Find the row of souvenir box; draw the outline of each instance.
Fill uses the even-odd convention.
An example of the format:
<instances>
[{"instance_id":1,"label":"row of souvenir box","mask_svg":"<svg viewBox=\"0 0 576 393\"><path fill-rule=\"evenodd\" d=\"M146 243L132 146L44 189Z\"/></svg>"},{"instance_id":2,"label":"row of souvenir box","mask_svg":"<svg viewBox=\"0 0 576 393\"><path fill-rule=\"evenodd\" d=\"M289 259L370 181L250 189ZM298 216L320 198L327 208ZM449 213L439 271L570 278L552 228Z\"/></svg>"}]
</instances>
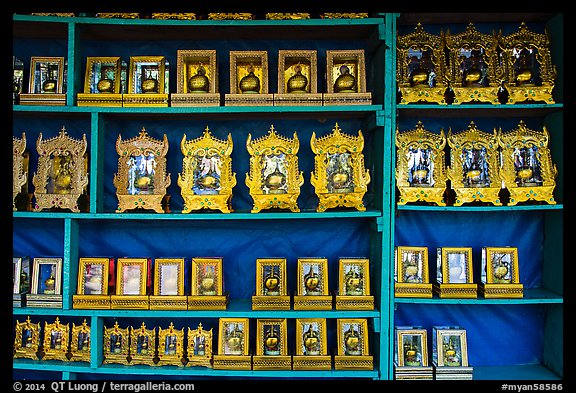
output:
<instances>
[{"instance_id":1,"label":"row of souvenir box","mask_svg":"<svg viewBox=\"0 0 576 393\"><path fill-rule=\"evenodd\" d=\"M270 80L268 73L268 51L230 51L230 91L224 95L224 105L291 105L372 104L372 94L366 91L366 78L364 49L326 50L326 93L318 92L318 66L316 50L278 50L278 92L272 93L269 88ZM221 96L219 89L216 50L177 50L177 93L169 93L169 62L165 56L131 56L128 68L122 58L112 56L87 58L83 93L77 94L77 105L82 106L146 106L167 107L170 101L171 106L221 106ZM24 62L14 57L14 87L13 102L25 105L66 105L66 59L62 57L50 57L32 56L30 62L28 92L24 94Z\"/></svg>"},{"instance_id":2,"label":"row of souvenir box","mask_svg":"<svg viewBox=\"0 0 576 393\"><path fill-rule=\"evenodd\" d=\"M212 20L250 20L259 19L262 15L254 13L199 13L195 12L185 13L141 13L137 12L133 13L72 13L31 13L31 15L40 16L79 17L111 18L116 19L148 19L171 20L201 20L205 19ZM277 13L273 13L266 13L262 16L268 20L275 20L290 19L288 20L317 18L336 19L369 18L369 13Z\"/></svg>"}]
</instances>

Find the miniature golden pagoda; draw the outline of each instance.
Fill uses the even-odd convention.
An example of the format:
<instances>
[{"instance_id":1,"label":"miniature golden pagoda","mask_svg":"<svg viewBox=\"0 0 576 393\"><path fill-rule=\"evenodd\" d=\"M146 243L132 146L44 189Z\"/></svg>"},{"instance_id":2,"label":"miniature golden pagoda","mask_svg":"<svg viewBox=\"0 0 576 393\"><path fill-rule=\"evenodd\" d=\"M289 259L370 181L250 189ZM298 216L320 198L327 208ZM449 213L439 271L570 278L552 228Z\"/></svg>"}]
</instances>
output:
<instances>
[{"instance_id":1,"label":"miniature golden pagoda","mask_svg":"<svg viewBox=\"0 0 576 393\"><path fill-rule=\"evenodd\" d=\"M34 360L38 360L38 351L40 344L40 340L39 336L40 332L40 323L32 323L28 315L26 321L22 322L16 321L13 357L16 358L28 358Z\"/></svg>"},{"instance_id":2,"label":"miniature golden pagoda","mask_svg":"<svg viewBox=\"0 0 576 393\"><path fill-rule=\"evenodd\" d=\"M53 360L68 361L67 352L68 354L69 332L69 324L64 325L60 323L59 317L57 317L54 323L49 324L45 322L44 330L43 353L42 360Z\"/></svg>"},{"instance_id":3,"label":"miniature golden pagoda","mask_svg":"<svg viewBox=\"0 0 576 393\"><path fill-rule=\"evenodd\" d=\"M183 367L184 365L184 328L177 330L171 321L169 327L166 329L159 328L158 335L158 365L173 365Z\"/></svg>"},{"instance_id":4,"label":"miniature golden pagoda","mask_svg":"<svg viewBox=\"0 0 576 393\"><path fill-rule=\"evenodd\" d=\"M292 370L292 357L288 354L287 335L287 320L285 319L257 319L256 346L256 353L252 356L253 370Z\"/></svg>"},{"instance_id":5,"label":"miniature golden pagoda","mask_svg":"<svg viewBox=\"0 0 576 393\"><path fill-rule=\"evenodd\" d=\"M192 330L188 327L187 340L187 347L186 356L188 361L186 366L202 366L212 368L212 349L213 333L212 328L209 330L204 330L202 324L200 322L196 330Z\"/></svg>"},{"instance_id":6,"label":"miniature golden pagoda","mask_svg":"<svg viewBox=\"0 0 576 393\"><path fill-rule=\"evenodd\" d=\"M13 211L17 211L16 200L17 196L22 193L23 194L28 195L28 167L29 159L28 154L25 153L27 142L25 132L22 133L22 138L13 137L13 145L12 143L13 152Z\"/></svg>"},{"instance_id":7,"label":"miniature golden pagoda","mask_svg":"<svg viewBox=\"0 0 576 393\"><path fill-rule=\"evenodd\" d=\"M253 140L250 133L246 143L247 150L250 155L250 173L247 173L245 182L249 189L254 202L251 213L257 213L269 208L289 209L293 212L300 212L297 201L304 179L302 173L298 168L298 158L299 142L296 132L292 140L278 134L272 124L267 136Z\"/></svg>"},{"instance_id":8,"label":"miniature golden pagoda","mask_svg":"<svg viewBox=\"0 0 576 393\"><path fill-rule=\"evenodd\" d=\"M294 297L294 310L328 310L332 309L333 297L328 288L328 260L325 258L299 258L297 262L297 289Z\"/></svg>"},{"instance_id":9,"label":"miniature golden pagoda","mask_svg":"<svg viewBox=\"0 0 576 393\"><path fill-rule=\"evenodd\" d=\"M85 318L82 324L77 326L73 322L72 331L72 337L70 345L70 361L86 362L90 363L90 352L91 342L90 337L90 327L87 323Z\"/></svg>"},{"instance_id":10,"label":"miniature golden pagoda","mask_svg":"<svg viewBox=\"0 0 576 393\"><path fill-rule=\"evenodd\" d=\"M428 251L428 247L412 246L397 246L395 249L395 270L394 297L404 297L431 298L433 294L433 286L429 279Z\"/></svg>"},{"instance_id":11,"label":"miniature golden pagoda","mask_svg":"<svg viewBox=\"0 0 576 393\"><path fill-rule=\"evenodd\" d=\"M252 298L252 310L290 310L290 296L287 289L286 258L261 258L256 260L256 289L255 294Z\"/></svg>"}]
</instances>

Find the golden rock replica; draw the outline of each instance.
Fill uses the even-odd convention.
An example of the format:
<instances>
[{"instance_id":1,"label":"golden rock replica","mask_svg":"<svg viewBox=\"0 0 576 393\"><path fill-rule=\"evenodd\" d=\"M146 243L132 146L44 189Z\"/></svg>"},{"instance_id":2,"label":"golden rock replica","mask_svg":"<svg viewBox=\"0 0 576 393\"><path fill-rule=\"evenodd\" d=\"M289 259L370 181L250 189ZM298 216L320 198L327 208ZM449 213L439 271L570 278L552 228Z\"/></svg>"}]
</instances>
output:
<instances>
[{"instance_id":1,"label":"golden rock replica","mask_svg":"<svg viewBox=\"0 0 576 393\"><path fill-rule=\"evenodd\" d=\"M369 350L368 329L367 319L362 318L360 319L337 319L337 330L338 342L337 353L334 357L334 366L336 370L373 370L373 355L371 355Z\"/></svg>"},{"instance_id":2,"label":"golden rock replica","mask_svg":"<svg viewBox=\"0 0 576 393\"><path fill-rule=\"evenodd\" d=\"M304 178L298 167L298 158L299 142L296 132L292 140L278 134L272 124L267 136L253 140L250 133L246 143L247 150L250 155L250 173L247 173L245 182L249 189L254 202L251 213L257 213L270 208L289 209L293 212L300 212L297 201Z\"/></svg>"},{"instance_id":3,"label":"golden rock replica","mask_svg":"<svg viewBox=\"0 0 576 393\"><path fill-rule=\"evenodd\" d=\"M252 356L253 370L292 370L292 357L289 355L287 341L287 320L285 319L257 319L256 344L256 353Z\"/></svg>"},{"instance_id":4,"label":"golden rock replica","mask_svg":"<svg viewBox=\"0 0 576 393\"><path fill-rule=\"evenodd\" d=\"M123 104L122 83L121 76L123 63L119 57L88 57L87 60L83 92L77 94L77 106L106 106L121 107Z\"/></svg>"},{"instance_id":5,"label":"golden rock replica","mask_svg":"<svg viewBox=\"0 0 576 393\"><path fill-rule=\"evenodd\" d=\"M40 133L36 146L39 156L37 169L32 181L35 187L35 211L40 211L46 209L69 209L73 212L80 212L79 203L80 197L84 195L88 184L89 178L87 171L88 164L86 155L87 143L85 133L80 141L68 136L63 126L58 136L46 140L42 140L42 133Z\"/></svg>"},{"instance_id":6,"label":"golden rock replica","mask_svg":"<svg viewBox=\"0 0 576 393\"><path fill-rule=\"evenodd\" d=\"M216 60L216 50L178 50L177 55L177 93L170 93L170 105L174 107L183 106L220 106L220 94L218 88L218 72Z\"/></svg>"},{"instance_id":7,"label":"golden rock replica","mask_svg":"<svg viewBox=\"0 0 576 393\"><path fill-rule=\"evenodd\" d=\"M520 281L519 276L519 270L518 249L515 247L482 247L482 264L481 281L479 284L479 292L485 298L523 298L523 285Z\"/></svg>"},{"instance_id":8,"label":"golden rock replica","mask_svg":"<svg viewBox=\"0 0 576 393\"><path fill-rule=\"evenodd\" d=\"M213 355L213 369L252 370L252 356L250 352L249 341L249 318L219 318L218 353Z\"/></svg>"},{"instance_id":9,"label":"golden rock replica","mask_svg":"<svg viewBox=\"0 0 576 393\"><path fill-rule=\"evenodd\" d=\"M315 192L319 199L318 212L322 212L329 208L342 207L353 207L360 211L366 211L362 198L367 191L367 186L370 182L369 172L364 166L364 157L362 152L364 147L364 137L359 129L357 138L352 136L342 133L337 123L330 134L317 138L314 131L311 137L311 148L315 156L315 169L311 174L310 182L315 188Z\"/></svg>"},{"instance_id":10,"label":"golden rock replica","mask_svg":"<svg viewBox=\"0 0 576 393\"><path fill-rule=\"evenodd\" d=\"M290 310L290 296L287 289L286 258L261 258L256 260L256 287L255 294L252 298L252 310Z\"/></svg>"}]
</instances>

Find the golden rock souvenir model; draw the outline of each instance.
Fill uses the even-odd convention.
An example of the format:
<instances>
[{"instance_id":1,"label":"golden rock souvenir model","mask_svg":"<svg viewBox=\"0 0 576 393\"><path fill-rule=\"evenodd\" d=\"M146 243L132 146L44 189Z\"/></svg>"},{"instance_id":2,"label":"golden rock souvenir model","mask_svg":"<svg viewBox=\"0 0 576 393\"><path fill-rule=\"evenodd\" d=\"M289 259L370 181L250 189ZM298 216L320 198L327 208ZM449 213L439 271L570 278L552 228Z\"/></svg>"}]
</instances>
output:
<instances>
[{"instance_id":1,"label":"golden rock souvenir model","mask_svg":"<svg viewBox=\"0 0 576 393\"><path fill-rule=\"evenodd\" d=\"M199 322L197 329L191 330L193 329L188 328L187 339L187 347L186 356L188 361L185 366L202 366L212 368L212 349L213 333L212 328L209 330L204 330L202 324Z\"/></svg>"},{"instance_id":2,"label":"golden rock souvenir model","mask_svg":"<svg viewBox=\"0 0 576 393\"><path fill-rule=\"evenodd\" d=\"M26 256L22 256L20 257L13 257L13 307L24 307L26 304L26 295L30 292L31 286L31 271L30 257Z\"/></svg>"},{"instance_id":3,"label":"golden rock souvenir model","mask_svg":"<svg viewBox=\"0 0 576 393\"><path fill-rule=\"evenodd\" d=\"M33 259L32 278L32 285L30 293L26 294L26 303L27 307L58 308L62 308L62 258L56 257L54 258L50 257L46 258L41 257Z\"/></svg>"},{"instance_id":4,"label":"golden rock souvenir model","mask_svg":"<svg viewBox=\"0 0 576 393\"><path fill-rule=\"evenodd\" d=\"M328 310L332 309L332 296L329 291L328 286L328 260L325 258L299 258L297 262L298 266L297 277L297 289L294 298L294 310Z\"/></svg>"},{"instance_id":5,"label":"golden rock souvenir model","mask_svg":"<svg viewBox=\"0 0 576 393\"><path fill-rule=\"evenodd\" d=\"M28 195L28 176L29 156L26 152L26 146L27 142L25 132L22 133L22 138L13 137L13 145L12 143L13 152L13 211L17 211L17 207L16 200L19 194Z\"/></svg>"},{"instance_id":6,"label":"golden rock souvenir model","mask_svg":"<svg viewBox=\"0 0 576 393\"><path fill-rule=\"evenodd\" d=\"M103 364L114 364L112 363L128 365L129 361L128 357L130 352L129 342L130 332L130 327L126 327L125 329L120 328L116 320L113 327L109 328L104 326L103 360Z\"/></svg>"},{"instance_id":7,"label":"golden rock souvenir model","mask_svg":"<svg viewBox=\"0 0 576 393\"><path fill-rule=\"evenodd\" d=\"M111 309L149 309L149 298L147 284L148 272L150 260L146 258L117 258L116 285L116 294L110 295Z\"/></svg>"},{"instance_id":8,"label":"golden rock souvenir model","mask_svg":"<svg viewBox=\"0 0 576 393\"><path fill-rule=\"evenodd\" d=\"M468 350L467 345L466 330L458 326L432 326L433 339L432 350L432 363L436 380L469 380L473 379L473 369L468 362Z\"/></svg>"},{"instance_id":9,"label":"golden rock souvenir model","mask_svg":"<svg viewBox=\"0 0 576 393\"><path fill-rule=\"evenodd\" d=\"M315 170L311 174L310 182L314 187L319 200L317 211L322 212L329 208L341 207L353 207L360 211L366 211L363 201L370 179L369 170L364 168L364 157L362 152L364 147L364 140L361 130L357 131L359 136L355 137L342 133L337 123L330 134L317 138L314 131L311 137L311 148L315 156Z\"/></svg>"},{"instance_id":10,"label":"golden rock souvenir model","mask_svg":"<svg viewBox=\"0 0 576 393\"><path fill-rule=\"evenodd\" d=\"M28 315L26 321L22 322L16 321L14 345L13 358L28 358L34 360L38 360L38 351L40 343L40 323L32 323Z\"/></svg>"},{"instance_id":11,"label":"golden rock souvenir model","mask_svg":"<svg viewBox=\"0 0 576 393\"><path fill-rule=\"evenodd\" d=\"M64 71L66 66L64 57L32 57L31 61L28 93L20 93L20 105L32 105L63 106L66 104L66 96L64 75Z\"/></svg>"},{"instance_id":12,"label":"golden rock souvenir model","mask_svg":"<svg viewBox=\"0 0 576 393\"><path fill-rule=\"evenodd\" d=\"M395 331L394 375L395 380L430 380L434 378L433 368L429 363L428 355L427 330L419 326L396 326Z\"/></svg>"},{"instance_id":13,"label":"golden rock souvenir model","mask_svg":"<svg viewBox=\"0 0 576 393\"><path fill-rule=\"evenodd\" d=\"M520 121L518 127L505 133L498 129L498 139L501 150L501 162L500 175L506 188L510 194L508 205L511 206L521 202L530 201L540 201L550 204L556 204L553 194L556 184L555 179L558 173L556 166L552 161L548 144L550 136L547 129L544 125L542 131L529 129L524 122Z\"/></svg>"},{"instance_id":14,"label":"golden rock souvenir model","mask_svg":"<svg viewBox=\"0 0 576 393\"><path fill-rule=\"evenodd\" d=\"M171 20L196 20L196 14L194 13L152 13L152 19Z\"/></svg>"},{"instance_id":15,"label":"golden rock souvenir model","mask_svg":"<svg viewBox=\"0 0 576 393\"><path fill-rule=\"evenodd\" d=\"M98 257L94 258L79 258L78 278L77 293L73 295L73 309L110 309L110 296L108 292L108 285L110 264L114 262L114 258Z\"/></svg>"},{"instance_id":16,"label":"golden rock souvenir model","mask_svg":"<svg viewBox=\"0 0 576 393\"><path fill-rule=\"evenodd\" d=\"M188 298L188 310L225 310L228 302L228 295L224 293L223 270L223 262L222 258L193 258L192 263L191 294Z\"/></svg>"},{"instance_id":17,"label":"golden rock souvenir model","mask_svg":"<svg viewBox=\"0 0 576 393\"><path fill-rule=\"evenodd\" d=\"M156 258L154 262L154 280L153 293L149 298L149 304L150 310L187 310L187 298L184 294L184 288L185 262L184 258Z\"/></svg>"},{"instance_id":18,"label":"golden rock souvenir model","mask_svg":"<svg viewBox=\"0 0 576 393\"><path fill-rule=\"evenodd\" d=\"M337 319L337 341L338 339L337 353L334 357L334 366L336 370L371 370L374 368L373 361L373 355L370 354L369 348L367 319L362 318L360 319Z\"/></svg>"},{"instance_id":19,"label":"golden rock souvenir model","mask_svg":"<svg viewBox=\"0 0 576 393\"><path fill-rule=\"evenodd\" d=\"M143 321L139 328L129 327L130 335L130 364L134 364L155 365L156 349L156 328L150 329L147 328Z\"/></svg>"},{"instance_id":20,"label":"golden rock souvenir model","mask_svg":"<svg viewBox=\"0 0 576 393\"><path fill-rule=\"evenodd\" d=\"M255 15L251 13L209 13L208 15L208 19L213 20L251 20L255 18Z\"/></svg>"},{"instance_id":21,"label":"golden rock souvenir model","mask_svg":"<svg viewBox=\"0 0 576 393\"><path fill-rule=\"evenodd\" d=\"M326 68L327 86L327 92L323 94L323 105L330 105L353 104L364 105L372 103L372 97L371 93L367 91L366 82L366 71L364 50L327 50L326 53L327 64Z\"/></svg>"},{"instance_id":22,"label":"golden rock souvenir model","mask_svg":"<svg viewBox=\"0 0 576 393\"><path fill-rule=\"evenodd\" d=\"M73 322L72 327L72 336L70 344L70 361L85 362L90 362L90 327L87 323L85 318L82 324L77 326Z\"/></svg>"},{"instance_id":23,"label":"golden rock souvenir model","mask_svg":"<svg viewBox=\"0 0 576 393\"><path fill-rule=\"evenodd\" d=\"M77 93L77 106L106 106L121 107L123 103L121 74L122 70L122 62L120 57L88 57L86 63L86 68L83 93Z\"/></svg>"},{"instance_id":24,"label":"golden rock souvenir model","mask_svg":"<svg viewBox=\"0 0 576 393\"><path fill-rule=\"evenodd\" d=\"M335 308L338 310L374 310L374 298L370 293L369 259L363 258L340 258L339 263L339 277L338 281L339 285L338 291L335 297Z\"/></svg>"},{"instance_id":25,"label":"golden rock souvenir model","mask_svg":"<svg viewBox=\"0 0 576 393\"><path fill-rule=\"evenodd\" d=\"M184 328L177 330L171 321L169 327L166 329L159 328L158 333L158 361L157 365L173 365L183 367L184 365Z\"/></svg>"},{"instance_id":26,"label":"golden rock souvenir model","mask_svg":"<svg viewBox=\"0 0 576 393\"><path fill-rule=\"evenodd\" d=\"M450 148L450 165L447 169L447 176L451 183L451 187L456 194L453 206L460 206L465 203L478 202L486 202L498 206L502 205L499 195L501 188L501 179L499 173L499 163L498 140L496 130L491 134L478 129L472 121L466 130L453 134L450 128L448 132L447 141Z\"/></svg>"},{"instance_id":27,"label":"golden rock souvenir model","mask_svg":"<svg viewBox=\"0 0 576 393\"><path fill-rule=\"evenodd\" d=\"M278 50L278 89L274 96L274 106L293 105L322 106L322 94L317 91L317 50Z\"/></svg>"},{"instance_id":28,"label":"golden rock souvenir model","mask_svg":"<svg viewBox=\"0 0 576 393\"><path fill-rule=\"evenodd\" d=\"M169 92L168 75L169 70L166 58L163 56L131 56L129 65L128 92L123 95L123 107L168 107Z\"/></svg>"},{"instance_id":29,"label":"golden rock souvenir model","mask_svg":"<svg viewBox=\"0 0 576 393\"><path fill-rule=\"evenodd\" d=\"M12 94L13 100L12 104L19 104L20 100L20 95L23 91L24 69L24 64L22 60L13 56L13 89Z\"/></svg>"},{"instance_id":30,"label":"golden rock souvenir model","mask_svg":"<svg viewBox=\"0 0 576 393\"><path fill-rule=\"evenodd\" d=\"M260 258L256 260L256 289L255 294L252 298L252 310L290 310L290 296L287 289L286 258Z\"/></svg>"},{"instance_id":31,"label":"golden rock souvenir model","mask_svg":"<svg viewBox=\"0 0 576 393\"><path fill-rule=\"evenodd\" d=\"M550 41L548 33L540 34L530 31L523 21L518 31L506 36L499 35L499 46L502 51L501 55L504 72L504 85L507 95L507 102L513 104L527 102L543 102L547 104L554 104L552 93L557 75L556 68L552 63L550 48Z\"/></svg>"},{"instance_id":32,"label":"golden rock souvenir model","mask_svg":"<svg viewBox=\"0 0 576 393\"><path fill-rule=\"evenodd\" d=\"M250 370L252 367L252 356L249 350L249 318L219 318L218 353L213 355L213 369L231 369Z\"/></svg>"},{"instance_id":33,"label":"golden rock souvenir model","mask_svg":"<svg viewBox=\"0 0 576 393\"><path fill-rule=\"evenodd\" d=\"M88 159L86 154L87 146L87 141L85 133L81 140L71 138L63 127L57 136L49 139L43 140L40 132L36 145L39 156L37 170L34 174L32 181L35 187L35 211L40 211L46 209L69 209L73 212L80 212L80 205L86 202L80 198L86 198L86 191L89 179L87 171Z\"/></svg>"},{"instance_id":34,"label":"golden rock souvenir model","mask_svg":"<svg viewBox=\"0 0 576 393\"><path fill-rule=\"evenodd\" d=\"M268 62L268 58L267 51L230 51L230 93L225 94L225 105L232 106L249 106L253 105L262 106L273 106L273 94L269 93Z\"/></svg>"},{"instance_id":35,"label":"golden rock souvenir model","mask_svg":"<svg viewBox=\"0 0 576 393\"><path fill-rule=\"evenodd\" d=\"M397 246L395 249L395 276L394 291L395 297L405 297L432 298L433 287L429 280L428 248L416 246Z\"/></svg>"},{"instance_id":36,"label":"golden rock souvenir model","mask_svg":"<svg viewBox=\"0 0 576 393\"><path fill-rule=\"evenodd\" d=\"M169 146L168 140L165 133L162 141L149 136L143 127L138 136L124 141L120 134L116 142L116 150L119 156L118 161L118 171L114 176L113 182L115 187L118 200L118 207L116 212L120 213L131 209L152 209L158 213L164 213L162 202L171 183L170 174L166 172L166 156Z\"/></svg>"},{"instance_id":37,"label":"golden rock souvenir model","mask_svg":"<svg viewBox=\"0 0 576 393\"><path fill-rule=\"evenodd\" d=\"M446 143L445 133L442 129L439 134L426 130L420 120L414 129L400 132L396 129L396 151L397 155L396 178L396 185L400 193L398 205L421 201L432 203L442 207L446 205L445 197L447 176L444 150Z\"/></svg>"},{"instance_id":38,"label":"golden rock souvenir model","mask_svg":"<svg viewBox=\"0 0 576 393\"><path fill-rule=\"evenodd\" d=\"M477 284L473 283L472 254L472 247L437 247L437 270L436 281L433 285L434 292L438 294L440 298L477 298Z\"/></svg>"},{"instance_id":39,"label":"golden rock souvenir model","mask_svg":"<svg viewBox=\"0 0 576 393\"><path fill-rule=\"evenodd\" d=\"M400 97L400 103L405 104L423 102L446 104L446 91L448 87L446 76L447 71L444 50L443 36L431 34L425 31L419 22L412 33L397 37L397 65L396 76Z\"/></svg>"},{"instance_id":40,"label":"golden rock souvenir model","mask_svg":"<svg viewBox=\"0 0 576 393\"><path fill-rule=\"evenodd\" d=\"M105 18L110 18L129 19L139 19L139 13L96 13L95 15L96 17Z\"/></svg>"},{"instance_id":41,"label":"golden rock souvenir model","mask_svg":"<svg viewBox=\"0 0 576 393\"><path fill-rule=\"evenodd\" d=\"M42 360L53 360L68 361L67 352L68 354L69 336L70 333L69 328L69 324L61 324L59 319L57 316L55 322L50 324L45 321L44 332L44 339L42 349L43 354L42 356Z\"/></svg>"},{"instance_id":42,"label":"golden rock souvenir model","mask_svg":"<svg viewBox=\"0 0 576 393\"><path fill-rule=\"evenodd\" d=\"M171 106L220 106L220 94L218 88L218 71L216 59L216 50L177 50L177 92L170 95Z\"/></svg>"},{"instance_id":43,"label":"golden rock souvenir model","mask_svg":"<svg viewBox=\"0 0 576 393\"><path fill-rule=\"evenodd\" d=\"M518 248L514 247L482 247L482 262L481 281L479 284L479 289L484 298L523 298L523 285L520 281L519 276Z\"/></svg>"},{"instance_id":44,"label":"golden rock souvenir model","mask_svg":"<svg viewBox=\"0 0 576 393\"><path fill-rule=\"evenodd\" d=\"M202 136L192 140L186 140L186 134L184 134L180 144L183 157L183 171L178 177L178 184L181 189L181 194L184 201L184 206L182 213L206 209L219 210L224 213L229 213L233 211L231 206L232 190L236 183L236 175L232 170L232 161L231 156L234 144L230 133L226 141L213 137L207 126Z\"/></svg>"},{"instance_id":45,"label":"golden rock souvenir model","mask_svg":"<svg viewBox=\"0 0 576 393\"><path fill-rule=\"evenodd\" d=\"M256 344L256 352L252 357L252 370L292 370L292 358L289 354L287 340L287 320L285 319L257 319Z\"/></svg>"},{"instance_id":46,"label":"golden rock souvenir model","mask_svg":"<svg viewBox=\"0 0 576 393\"><path fill-rule=\"evenodd\" d=\"M252 213L257 213L267 209L275 208L280 209L289 209L293 212L300 212L297 202L300 192L300 188L304 182L303 174L298 168L298 158L299 142L296 131L292 139L279 135L272 124L267 135L253 140L249 132L246 144L247 150L250 155L250 173L247 173L245 183L249 188L253 203Z\"/></svg>"},{"instance_id":47,"label":"golden rock souvenir model","mask_svg":"<svg viewBox=\"0 0 576 393\"><path fill-rule=\"evenodd\" d=\"M332 370L332 356L329 354L327 346L327 332L326 319L322 318L312 319L306 318L304 319L296 319L296 343L295 352L293 358L293 370Z\"/></svg>"},{"instance_id":48,"label":"golden rock souvenir model","mask_svg":"<svg viewBox=\"0 0 576 393\"><path fill-rule=\"evenodd\" d=\"M265 16L267 20L291 20L306 19L310 19L310 14L308 13L266 13L266 16Z\"/></svg>"},{"instance_id":49,"label":"golden rock souvenir model","mask_svg":"<svg viewBox=\"0 0 576 393\"><path fill-rule=\"evenodd\" d=\"M494 34L487 34L477 31L473 23L470 23L464 32L457 34L452 34L448 31L445 35L445 45L448 52L448 69L446 75L449 81L449 93L454 95L449 100L455 105L472 102L484 102L494 104L500 104L499 95L501 88L502 72L498 65L498 37Z\"/></svg>"}]
</instances>

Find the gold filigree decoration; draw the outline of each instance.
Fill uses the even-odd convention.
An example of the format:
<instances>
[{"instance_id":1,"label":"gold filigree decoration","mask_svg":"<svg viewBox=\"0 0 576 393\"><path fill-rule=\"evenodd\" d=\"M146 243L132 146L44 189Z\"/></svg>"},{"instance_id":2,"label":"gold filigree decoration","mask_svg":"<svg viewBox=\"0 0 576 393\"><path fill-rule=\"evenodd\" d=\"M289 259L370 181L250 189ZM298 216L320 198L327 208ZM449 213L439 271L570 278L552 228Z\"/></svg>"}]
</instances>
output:
<instances>
[{"instance_id":1,"label":"gold filigree decoration","mask_svg":"<svg viewBox=\"0 0 576 393\"><path fill-rule=\"evenodd\" d=\"M156 339L156 328L151 329L147 329L145 324L144 321L138 330L131 326L130 333L130 364L137 364L154 365L154 360L156 353L155 343Z\"/></svg>"},{"instance_id":2,"label":"gold filigree decoration","mask_svg":"<svg viewBox=\"0 0 576 393\"><path fill-rule=\"evenodd\" d=\"M120 328L116 320L114 326L108 329L104 325L103 362L105 364L110 364L115 363L128 365L130 327L123 329Z\"/></svg>"},{"instance_id":3,"label":"gold filigree decoration","mask_svg":"<svg viewBox=\"0 0 576 393\"><path fill-rule=\"evenodd\" d=\"M187 366L204 366L212 369L212 362L211 364L212 356L213 334L213 329L207 330L203 329L202 323L199 323L197 329L191 330L193 329L188 328L187 339L187 357L188 361Z\"/></svg>"},{"instance_id":4,"label":"gold filigree decoration","mask_svg":"<svg viewBox=\"0 0 576 393\"><path fill-rule=\"evenodd\" d=\"M43 348L43 360L53 360L68 361L67 357L69 337L69 324L64 325L60 323L59 317L57 317L54 323L49 324L45 321Z\"/></svg>"},{"instance_id":5,"label":"gold filigree decoration","mask_svg":"<svg viewBox=\"0 0 576 393\"><path fill-rule=\"evenodd\" d=\"M194 13L152 13L152 19L171 20L195 20L196 18L196 14Z\"/></svg>"},{"instance_id":6,"label":"gold filigree decoration","mask_svg":"<svg viewBox=\"0 0 576 393\"><path fill-rule=\"evenodd\" d=\"M37 354L40 343L39 333L40 335L40 323L32 323L28 315L26 321L22 322L16 321L16 322L13 358L28 358L34 360L38 360L38 356Z\"/></svg>"},{"instance_id":7,"label":"gold filigree decoration","mask_svg":"<svg viewBox=\"0 0 576 393\"><path fill-rule=\"evenodd\" d=\"M208 15L208 19L215 20L249 20L254 19L254 14L250 13L209 13Z\"/></svg>"},{"instance_id":8,"label":"gold filigree decoration","mask_svg":"<svg viewBox=\"0 0 576 393\"><path fill-rule=\"evenodd\" d=\"M13 211L17 211L16 204L16 198L20 192L28 192L24 188L28 181L28 161L24 155L27 143L24 131L22 134L22 138L13 137Z\"/></svg>"},{"instance_id":9,"label":"gold filigree decoration","mask_svg":"<svg viewBox=\"0 0 576 393\"><path fill-rule=\"evenodd\" d=\"M87 323L86 319L84 319L82 324L77 326L73 322L72 327L72 337L70 345L70 361L90 362L90 346L91 342L90 331L90 327Z\"/></svg>"},{"instance_id":10,"label":"gold filigree decoration","mask_svg":"<svg viewBox=\"0 0 576 393\"><path fill-rule=\"evenodd\" d=\"M269 20L291 20L306 19L310 19L310 14L308 13L267 13L266 15L266 19Z\"/></svg>"}]
</instances>

